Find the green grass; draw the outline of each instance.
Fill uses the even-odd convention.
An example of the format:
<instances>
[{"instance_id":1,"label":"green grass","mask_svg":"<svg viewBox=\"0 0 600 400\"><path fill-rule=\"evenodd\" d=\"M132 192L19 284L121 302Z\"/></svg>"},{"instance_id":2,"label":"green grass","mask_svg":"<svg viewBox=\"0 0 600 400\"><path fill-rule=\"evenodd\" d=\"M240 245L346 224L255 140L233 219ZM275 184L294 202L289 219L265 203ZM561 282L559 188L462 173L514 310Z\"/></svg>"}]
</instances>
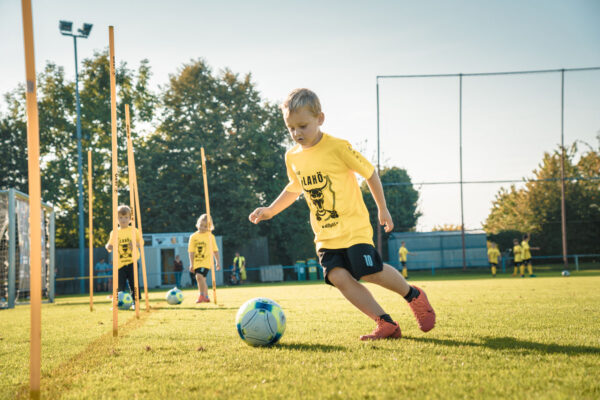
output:
<instances>
[{"instance_id":1,"label":"green grass","mask_svg":"<svg viewBox=\"0 0 600 400\"><path fill-rule=\"evenodd\" d=\"M89 312L88 297L65 297L43 307L42 397L47 399L138 398L210 399L215 398L279 399L302 398L346 399L351 398L435 398L596 399L600 397L600 274L594 270L564 278L554 274L531 279L511 278L506 275L493 279L485 275L419 277L410 280L426 290L438 316L436 328L427 334L420 332L404 300L390 292L372 285L367 285L386 310L401 324L403 339L364 343L357 337L372 330L374 324L346 301L336 289L321 283L307 283L227 288L218 290L219 305L196 305L194 291L185 291L185 302L179 306L167 306L163 292L151 292L151 313L141 312L139 321L131 311L119 311L119 339L112 339L111 305L104 295L97 299L95 312ZM29 360L29 306L20 306L15 309L0 311L0 399L28 398ZM286 332L279 344L271 348L252 348L239 339L234 324L236 310L245 300L258 296L270 297L281 304L288 320Z\"/></svg>"}]
</instances>

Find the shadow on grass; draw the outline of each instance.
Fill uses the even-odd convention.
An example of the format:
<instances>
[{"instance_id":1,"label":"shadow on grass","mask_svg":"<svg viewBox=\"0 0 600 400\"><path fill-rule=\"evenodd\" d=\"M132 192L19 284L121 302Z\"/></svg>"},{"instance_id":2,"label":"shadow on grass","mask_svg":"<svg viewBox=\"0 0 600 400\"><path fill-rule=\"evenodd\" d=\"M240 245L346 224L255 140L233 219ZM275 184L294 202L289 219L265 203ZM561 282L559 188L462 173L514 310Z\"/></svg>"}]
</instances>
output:
<instances>
[{"instance_id":1,"label":"shadow on grass","mask_svg":"<svg viewBox=\"0 0 600 400\"><path fill-rule=\"evenodd\" d=\"M303 351L323 352L325 353L341 351L346 351L347 349L341 346L328 345L324 344L304 343L289 343L279 343L272 347L281 349Z\"/></svg>"},{"instance_id":2,"label":"shadow on grass","mask_svg":"<svg viewBox=\"0 0 600 400\"><path fill-rule=\"evenodd\" d=\"M600 354L600 348L596 347L575 345L562 345L554 343L547 344L522 340L511 337L483 337L481 342L466 341L446 339L428 338L404 336L403 339L419 342L430 343L447 346L458 346L483 347L495 350L511 350L539 352L545 354L564 354L569 355Z\"/></svg>"}]
</instances>

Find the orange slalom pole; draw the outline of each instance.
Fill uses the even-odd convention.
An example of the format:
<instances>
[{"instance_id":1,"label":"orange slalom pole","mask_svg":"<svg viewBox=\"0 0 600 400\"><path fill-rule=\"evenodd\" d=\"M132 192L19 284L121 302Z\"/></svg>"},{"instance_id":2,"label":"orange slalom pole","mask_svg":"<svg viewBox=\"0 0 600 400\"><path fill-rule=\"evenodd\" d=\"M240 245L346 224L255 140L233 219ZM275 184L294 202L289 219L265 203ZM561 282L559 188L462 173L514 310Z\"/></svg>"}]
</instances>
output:
<instances>
[{"instance_id":1,"label":"orange slalom pole","mask_svg":"<svg viewBox=\"0 0 600 400\"><path fill-rule=\"evenodd\" d=\"M28 170L28 178L30 217L30 341L30 397L34 399L40 399L41 373L41 289L42 285L41 268L41 182L39 164L39 127L36 86L33 26L31 0L22 0L22 9L25 56L26 82L27 130Z\"/></svg>"},{"instance_id":2,"label":"orange slalom pole","mask_svg":"<svg viewBox=\"0 0 600 400\"><path fill-rule=\"evenodd\" d=\"M128 171L129 183L130 205L132 212L132 219L131 224L133 229L132 240L132 246L134 277L134 286L135 290L134 297L135 310L136 318L139 318L139 290L138 269L136 253L137 251L137 243L135 218L136 216L135 209L134 179L132 165L133 152L130 131L130 119L129 106L127 103L125 106L126 132L127 136L127 149Z\"/></svg>"},{"instance_id":3,"label":"orange slalom pole","mask_svg":"<svg viewBox=\"0 0 600 400\"><path fill-rule=\"evenodd\" d=\"M132 165L134 188L137 216L137 224L139 228L140 235L141 235L143 239L143 231L141 219L141 213L138 188L134 154L133 151L133 145L132 148ZM140 246L141 252L142 270L144 286L146 311L149 312L150 310L148 292L148 288L146 268L145 257L145 252L144 248L145 242Z\"/></svg>"},{"instance_id":4,"label":"orange slalom pole","mask_svg":"<svg viewBox=\"0 0 600 400\"><path fill-rule=\"evenodd\" d=\"M214 226L212 222L210 211L208 188L206 167L204 147L201 147L201 153L204 187L206 208L207 218L208 218L209 232L212 232L211 228ZM216 280L214 262L214 252L212 248L212 240L209 240L208 246L211 272L214 303L217 304L216 285Z\"/></svg>"},{"instance_id":5,"label":"orange slalom pole","mask_svg":"<svg viewBox=\"0 0 600 400\"><path fill-rule=\"evenodd\" d=\"M110 72L111 113L111 123L112 133L111 137L112 151L112 222L113 241L112 243L113 259L113 286L112 290L113 296L112 300L113 318L113 337L118 337L118 295L117 291L118 279L119 255L118 248L118 218L117 214L118 202L118 191L117 139L117 120L116 97L115 61L114 44L114 27L109 25L109 46L110 52L109 56Z\"/></svg>"},{"instance_id":6,"label":"orange slalom pole","mask_svg":"<svg viewBox=\"0 0 600 400\"><path fill-rule=\"evenodd\" d=\"M93 257L93 199L92 176L92 157L91 150L88 150L88 216L89 224L88 222L89 230L88 234L89 242L89 275L90 277L89 282L90 304L90 311L93 311L93 284L94 280Z\"/></svg>"}]
</instances>

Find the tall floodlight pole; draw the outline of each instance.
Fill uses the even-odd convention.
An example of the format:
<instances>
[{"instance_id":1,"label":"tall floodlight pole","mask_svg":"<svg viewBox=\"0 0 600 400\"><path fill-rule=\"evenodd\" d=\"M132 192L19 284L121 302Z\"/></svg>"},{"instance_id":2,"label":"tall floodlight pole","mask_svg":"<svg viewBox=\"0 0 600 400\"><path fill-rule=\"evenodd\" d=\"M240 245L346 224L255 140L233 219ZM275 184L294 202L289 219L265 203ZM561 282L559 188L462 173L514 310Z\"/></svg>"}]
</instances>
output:
<instances>
[{"instance_id":1,"label":"tall floodlight pole","mask_svg":"<svg viewBox=\"0 0 600 400\"><path fill-rule=\"evenodd\" d=\"M79 232L79 270L81 279L80 282L80 292L84 294L85 288L85 283L83 279L85 275L84 256L84 222L83 199L82 166L82 147L80 99L78 85L78 72L77 49L77 38L87 38L91 31L93 25L88 23L84 23L82 28L78 29L77 33L72 33L72 22L60 20L58 25L61 35L73 37L75 62L76 92L76 107L77 119L76 123L78 162L78 210Z\"/></svg>"}]
</instances>

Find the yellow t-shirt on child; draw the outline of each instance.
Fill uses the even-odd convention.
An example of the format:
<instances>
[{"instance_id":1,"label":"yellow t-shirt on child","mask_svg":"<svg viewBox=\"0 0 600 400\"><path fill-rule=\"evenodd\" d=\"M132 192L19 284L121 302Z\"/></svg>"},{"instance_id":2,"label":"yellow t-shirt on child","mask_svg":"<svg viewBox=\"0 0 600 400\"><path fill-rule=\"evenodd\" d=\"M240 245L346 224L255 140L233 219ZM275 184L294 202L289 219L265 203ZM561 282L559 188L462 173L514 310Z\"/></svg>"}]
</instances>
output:
<instances>
[{"instance_id":1,"label":"yellow t-shirt on child","mask_svg":"<svg viewBox=\"0 0 600 400\"><path fill-rule=\"evenodd\" d=\"M498 262L498 257L500 257L500 251L496 248L489 248L488 251L488 258L490 263L493 264L497 264Z\"/></svg>"},{"instance_id":2,"label":"yellow t-shirt on child","mask_svg":"<svg viewBox=\"0 0 600 400\"><path fill-rule=\"evenodd\" d=\"M118 227L118 247L117 252L119 259L119 269L126 265L133 263L134 257L136 262L140 257L138 246L143 246L143 240L140 231L130 226L124 228ZM132 239L134 230L135 230L136 248L133 249ZM113 231L111 230L108 243L113 244Z\"/></svg>"},{"instance_id":3,"label":"yellow t-shirt on child","mask_svg":"<svg viewBox=\"0 0 600 400\"><path fill-rule=\"evenodd\" d=\"M211 232L198 232L198 231L190 236L188 247L188 252L194 253L193 265L193 269L205 268L209 269L211 265L211 260L213 256L214 252L218 252L218 248L215 237ZM210 253L209 244L212 244L212 253Z\"/></svg>"},{"instance_id":4,"label":"yellow t-shirt on child","mask_svg":"<svg viewBox=\"0 0 600 400\"><path fill-rule=\"evenodd\" d=\"M513 247L514 259L515 262L522 262L523 259L522 250L521 246L517 245L516 245Z\"/></svg>"},{"instance_id":5,"label":"yellow t-shirt on child","mask_svg":"<svg viewBox=\"0 0 600 400\"><path fill-rule=\"evenodd\" d=\"M404 247L400 247L399 252L399 257L401 262L406 262L407 260L407 254L410 252Z\"/></svg>"},{"instance_id":6,"label":"yellow t-shirt on child","mask_svg":"<svg viewBox=\"0 0 600 400\"><path fill-rule=\"evenodd\" d=\"M527 260L531 259L530 247L527 241L522 241L521 245L522 251L522 258L523 260Z\"/></svg>"},{"instance_id":7,"label":"yellow t-shirt on child","mask_svg":"<svg viewBox=\"0 0 600 400\"><path fill-rule=\"evenodd\" d=\"M298 144L286 152L285 159L289 183L284 190L294 193L303 193L310 211L310 221L315 237L316 251L322 248L335 249L346 248L359 243L373 244L373 232L369 217L355 173L359 174L366 179L370 178L374 172L374 166L359 153L353 149L349 142L323 133L321 140L315 145L309 148L303 148Z\"/></svg>"}]
</instances>

